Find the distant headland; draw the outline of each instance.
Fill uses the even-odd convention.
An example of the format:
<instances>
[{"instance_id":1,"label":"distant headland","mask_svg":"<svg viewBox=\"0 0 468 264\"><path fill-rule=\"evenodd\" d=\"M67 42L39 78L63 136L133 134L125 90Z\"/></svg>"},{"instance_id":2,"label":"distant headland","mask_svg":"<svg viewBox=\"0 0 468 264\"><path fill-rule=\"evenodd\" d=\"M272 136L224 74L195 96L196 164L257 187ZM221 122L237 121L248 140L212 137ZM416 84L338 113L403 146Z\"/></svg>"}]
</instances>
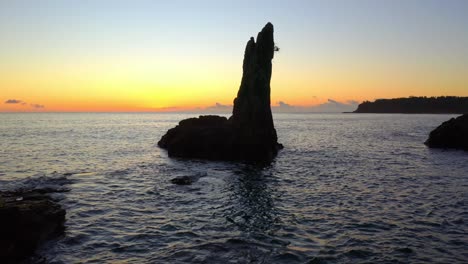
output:
<instances>
[{"instance_id":1,"label":"distant headland","mask_svg":"<svg viewBox=\"0 0 468 264\"><path fill-rule=\"evenodd\" d=\"M459 114L468 113L468 97L444 96L438 97L413 97L405 98L383 99L378 99L373 102L367 101L361 103L353 113L403 113L420 114L424 113L433 114Z\"/></svg>"}]
</instances>

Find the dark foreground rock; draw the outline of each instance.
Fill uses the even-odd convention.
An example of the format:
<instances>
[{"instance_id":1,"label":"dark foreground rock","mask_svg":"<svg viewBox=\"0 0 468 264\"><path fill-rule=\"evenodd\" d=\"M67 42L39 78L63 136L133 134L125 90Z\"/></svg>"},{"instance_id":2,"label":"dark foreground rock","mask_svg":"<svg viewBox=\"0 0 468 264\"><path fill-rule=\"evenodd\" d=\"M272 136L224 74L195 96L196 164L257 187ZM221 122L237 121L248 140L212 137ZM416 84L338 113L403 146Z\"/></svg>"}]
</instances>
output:
<instances>
[{"instance_id":1,"label":"dark foreground rock","mask_svg":"<svg viewBox=\"0 0 468 264\"><path fill-rule=\"evenodd\" d=\"M33 254L38 246L44 241L62 233L64 229L65 211L60 205L55 202L42 190L38 191L30 191L0 192L0 263L17 263L26 259Z\"/></svg>"},{"instance_id":2,"label":"dark foreground rock","mask_svg":"<svg viewBox=\"0 0 468 264\"><path fill-rule=\"evenodd\" d=\"M428 146L432 148L448 148L463 149L468 151L468 113L463 115L449 120L441 124L441 125L431 132L428 139L425 143Z\"/></svg>"},{"instance_id":3,"label":"dark foreground rock","mask_svg":"<svg viewBox=\"0 0 468 264\"><path fill-rule=\"evenodd\" d=\"M203 116L182 120L178 126L169 130L158 143L160 147L168 150L169 157L197 158L215 160L239 160L259 162L271 161L282 147L277 141L277 136L273 121L270 105L270 83L272 71L272 63L275 47L273 37L273 25L269 22L258 34L256 43L253 37L247 43L244 56L243 67L243 74L240 87L237 96L234 100L233 114L229 119L218 116Z\"/></svg>"}]
</instances>

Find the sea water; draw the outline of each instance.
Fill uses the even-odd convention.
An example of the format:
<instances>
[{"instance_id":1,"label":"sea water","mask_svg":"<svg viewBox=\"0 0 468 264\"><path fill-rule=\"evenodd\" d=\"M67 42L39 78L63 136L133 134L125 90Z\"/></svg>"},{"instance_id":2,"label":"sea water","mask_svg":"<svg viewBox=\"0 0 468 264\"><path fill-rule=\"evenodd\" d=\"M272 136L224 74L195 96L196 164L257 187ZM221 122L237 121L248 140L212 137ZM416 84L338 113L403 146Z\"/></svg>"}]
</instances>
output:
<instances>
[{"instance_id":1,"label":"sea water","mask_svg":"<svg viewBox=\"0 0 468 264\"><path fill-rule=\"evenodd\" d=\"M468 152L427 148L423 143L431 130L454 115L342 114L273 114L279 140L285 147L271 164L262 166L240 163L177 159L169 158L165 150L158 148L157 142L165 132L179 121L198 114L114 113L0 113L0 189L50 187L61 191L51 195L67 210L65 235L46 243L40 248L36 260L51 263L321 263L462 263L468 261ZM188 186L173 185L169 180L178 176L195 176L199 180Z\"/></svg>"}]
</instances>

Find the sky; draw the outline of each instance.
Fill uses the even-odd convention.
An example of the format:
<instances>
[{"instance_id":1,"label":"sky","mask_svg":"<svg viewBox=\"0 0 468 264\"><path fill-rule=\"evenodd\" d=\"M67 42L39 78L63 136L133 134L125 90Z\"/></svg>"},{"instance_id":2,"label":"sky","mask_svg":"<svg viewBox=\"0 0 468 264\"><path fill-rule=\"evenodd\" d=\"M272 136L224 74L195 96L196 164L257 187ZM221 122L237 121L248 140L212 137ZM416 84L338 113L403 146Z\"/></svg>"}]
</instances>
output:
<instances>
[{"instance_id":1,"label":"sky","mask_svg":"<svg viewBox=\"0 0 468 264\"><path fill-rule=\"evenodd\" d=\"M274 109L291 109L327 111L355 108L356 104L365 100L414 96L439 96L443 95L468 96L468 0L390 0L349 0L227 1L141 1L93 0L71 1L0 1L0 112L21 111L64 111L68 112L117 111L187 111L195 109L216 110L229 109L240 85L244 47L250 37L255 36L267 22L273 23L275 30L275 41L281 50L274 55L271 87L271 101Z\"/></svg>"}]
</instances>

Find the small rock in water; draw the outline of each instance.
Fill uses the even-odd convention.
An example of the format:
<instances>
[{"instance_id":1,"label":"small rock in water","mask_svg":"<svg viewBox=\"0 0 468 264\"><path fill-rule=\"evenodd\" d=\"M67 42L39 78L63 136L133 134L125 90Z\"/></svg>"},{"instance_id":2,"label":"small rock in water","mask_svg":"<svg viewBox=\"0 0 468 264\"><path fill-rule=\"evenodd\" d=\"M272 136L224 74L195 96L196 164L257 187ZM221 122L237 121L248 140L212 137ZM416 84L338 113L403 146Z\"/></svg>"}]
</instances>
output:
<instances>
[{"instance_id":1,"label":"small rock in water","mask_svg":"<svg viewBox=\"0 0 468 264\"><path fill-rule=\"evenodd\" d=\"M442 124L432 131L430 133L429 137L425 143L425 144L431 148L446 148L463 149L468 151L468 114L464 114L464 115L454 118L442 123Z\"/></svg>"},{"instance_id":2,"label":"small rock in water","mask_svg":"<svg viewBox=\"0 0 468 264\"><path fill-rule=\"evenodd\" d=\"M171 179L171 183L179 185L188 185L192 184L195 180L193 177L187 176L178 176L178 177Z\"/></svg>"},{"instance_id":3,"label":"small rock in water","mask_svg":"<svg viewBox=\"0 0 468 264\"><path fill-rule=\"evenodd\" d=\"M413 252L413 251L412 249L408 247L403 247L405 248L401 248L397 249L398 251L404 253L409 254Z\"/></svg>"}]
</instances>

